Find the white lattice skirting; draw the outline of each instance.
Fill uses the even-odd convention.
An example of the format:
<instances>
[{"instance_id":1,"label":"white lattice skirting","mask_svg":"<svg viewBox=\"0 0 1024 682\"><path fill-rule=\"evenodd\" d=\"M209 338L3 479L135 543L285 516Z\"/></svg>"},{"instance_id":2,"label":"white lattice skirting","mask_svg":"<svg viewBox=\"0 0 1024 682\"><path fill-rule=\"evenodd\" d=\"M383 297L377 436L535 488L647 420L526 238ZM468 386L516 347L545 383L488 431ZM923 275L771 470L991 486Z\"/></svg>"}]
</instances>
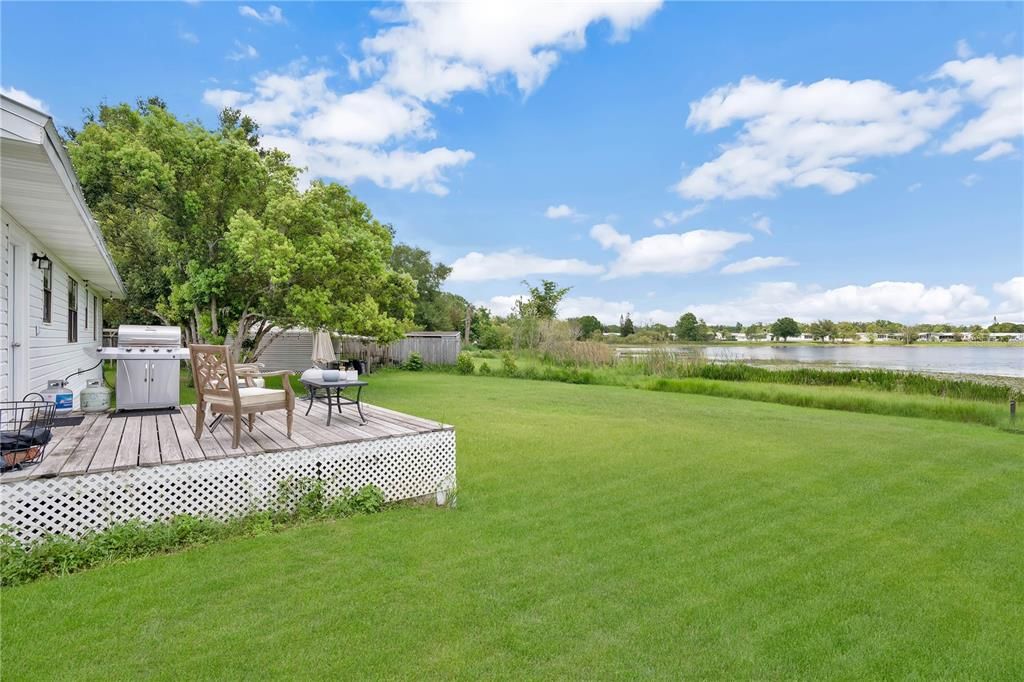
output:
<instances>
[{"instance_id":1,"label":"white lattice skirting","mask_svg":"<svg viewBox=\"0 0 1024 682\"><path fill-rule=\"evenodd\" d=\"M322 479L327 500L333 499L345 489L357 490L368 483L381 487L388 502L419 497L453 489L456 481L455 432L449 429L419 434L220 459L46 479L25 480L1 485L0 522L21 541L28 542L52 532L78 537L91 530L101 530L112 524L134 519L150 522L186 514L223 520L274 506L283 479Z\"/></svg>"}]
</instances>

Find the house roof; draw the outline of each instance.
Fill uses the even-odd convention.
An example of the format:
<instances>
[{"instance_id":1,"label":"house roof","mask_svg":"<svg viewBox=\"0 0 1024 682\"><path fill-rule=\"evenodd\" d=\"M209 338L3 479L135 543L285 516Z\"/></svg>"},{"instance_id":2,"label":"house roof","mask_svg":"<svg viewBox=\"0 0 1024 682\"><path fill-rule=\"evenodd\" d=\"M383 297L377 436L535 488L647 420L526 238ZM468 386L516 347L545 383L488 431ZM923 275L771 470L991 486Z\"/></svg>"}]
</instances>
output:
<instances>
[{"instance_id":1,"label":"house roof","mask_svg":"<svg viewBox=\"0 0 1024 682\"><path fill-rule=\"evenodd\" d=\"M105 293L107 297L123 298L126 292L100 231L87 206L72 165L51 117L14 99L0 95L0 205L41 243L48 255L61 261L87 282L90 288Z\"/></svg>"}]
</instances>

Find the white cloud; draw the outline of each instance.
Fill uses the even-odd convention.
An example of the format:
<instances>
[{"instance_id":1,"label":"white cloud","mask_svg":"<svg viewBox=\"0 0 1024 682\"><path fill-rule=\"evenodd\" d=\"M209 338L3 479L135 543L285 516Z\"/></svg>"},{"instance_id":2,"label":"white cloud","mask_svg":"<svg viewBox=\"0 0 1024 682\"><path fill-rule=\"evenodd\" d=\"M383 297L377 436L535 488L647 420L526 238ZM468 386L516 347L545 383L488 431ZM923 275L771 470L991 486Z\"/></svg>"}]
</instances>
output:
<instances>
[{"instance_id":1,"label":"white cloud","mask_svg":"<svg viewBox=\"0 0 1024 682\"><path fill-rule=\"evenodd\" d=\"M982 109L982 113L964 124L942 145L942 152L953 153L985 147L991 147L1001 141L1006 142L1020 137L1024 132L1024 61L1021 57L1012 55L1000 58L991 55L967 60L946 62L933 76L938 79L948 79L954 81L960 89L962 96Z\"/></svg>"},{"instance_id":2,"label":"white cloud","mask_svg":"<svg viewBox=\"0 0 1024 682\"><path fill-rule=\"evenodd\" d=\"M717 264L729 250L741 243L753 240L749 234L708 230L695 230L678 234L659 234L633 241L629 235L620 233L610 224L599 224L592 227L590 234L603 248L618 251L618 257L609 268L606 279L650 273L690 273L706 270Z\"/></svg>"},{"instance_id":3,"label":"white cloud","mask_svg":"<svg viewBox=\"0 0 1024 682\"><path fill-rule=\"evenodd\" d=\"M1005 141L999 141L980 154L976 156L974 160L979 161L988 161L1008 155L1013 154L1016 150L1013 144Z\"/></svg>"},{"instance_id":4,"label":"white cloud","mask_svg":"<svg viewBox=\"0 0 1024 682\"><path fill-rule=\"evenodd\" d=\"M200 41L197 35L193 32L181 29L178 33L178 38L183 41L193 44L198 44Z\"/></svg>"},{"instance_id":5,"label":"white cloud","mask_svg":"<svg viewBox=\"0 0 1024 682\"><path fill-rule=\"evenodd\" d=\"M559 306L558 311L559 317L564 319L592 315L598 318L604 324L616 324L622 315L635 313L634 305L627 301L607 301L598 297L575 297L569 296L564 299Z\"/></svg>"},{"instance_id":6,"label":"white cloud","mask_svg":"<svg viewBox=\"0 0 1024 682\"><path fill-rule=\"evenodd\" d=\"M771 257L754 257L740 261L733 262L723 267L721 271L724 274L741 274L760 270L798 265L798 263L787 257L781 257L773 256Z\"/></svg>"},{"instance_id":7,"label":"white cloud","mask_svg":"<svg viewBox=\"0 0 1024 682\"><path fill-rule=\"evenodd\" d=\"M719 302L692 301L676 310L652 309L638 309L629 301L606 302L601 299L579 299L587 304L571 307L573 317L592 313L606 323L617 322L619 314L630 311L635 321L674 324L682 313L689 311L712 324L770 322L782 316L791 316L802 321L821 319L869 321L882 318L910 322L944 323L976 320L990 312L989 301L977 293L974 287L961 284L930 287L920 282L878 282L867 285L850 285L829 289L812 286L803 287L791 282L769 282L756 285L747 296ZM559 315L569 317L567 306Z\"/></svg>"},{"instance_id":8,"label":"white cloud","mask_svg":"<svg viewBox=\"0 0 1024 682\"><path fill-rule=\"evenodd\" d=\"M605 268L577 259L552 259L530 254L518 248L506 251L489 253L472 252L456 260L452 265L451 281L477 281L520 278L530 275L593 275L602 273Z\"/></svg>"},{"instance_id":9,"label":"white cloud","mask_svg":"<svg viewBox=\"0 0 1024 682\"><path fill-rule=\"evenodd\" d=\"M281 8L274 5L270 5L265 13L261 13L251 6L243 5L238 8L240 16L251 18L265 24L279 24L285 21Z\"/></svg>"},{"instance_id":10,"label":"white cloud","mask_svg":"<svg viewBox=\"0 0 1024 682\"><path fill-rule=\"evenodd\" d=\"M332 101L319 102L312 113L300 124L299 133L305 139L328 140L366 144L380 144L396 138L433 136L430 126L432 115L423 105L413 98L390 94L380 87L372 87L365 90L345 94Z\"/></svg>"},{"instance_id":11,"label":"white cloud","mask_svg":"<svg viewBox=\"0 0 1024 682\"><path fill-rule=\"evenodd\" d=\"M592 24L606 21L612 27L612 40L623 40L659 8L661 2L635 2L617 3L595 2L553 3L524 1L512 3L491 2L435 3L406 2L397 14L392 13L384 18L396 23L363 40L361 46L367 58L377 60L383 83L389 87L427 101L442 102L458 91L484 89L506 74L510 75L521 92L528 94L541 85L558 62L562 51L579 50L586 46L586 30Z\"/></svg>"},{"instance_id":12,"label":"white cloud","mask_svg":"<svg viewBox=\"0 0 1024 682\"><path fill-rule=\"evenodd\" d=\"M975 173L971 173L961 179L961 183L968 188L972 187L976 184L981 180L981 176Z\"/></svg>"},{"instance_id":13,"label":"white cloud","mask_svg":"<svg viewBox=\"0 0 1024 682\"><path fill-rule=\"evenodd\" d=\"M971 58L974 53L967 41L964 39L959 39L956 44L956 53L958 58L962 60Z\"/></svg>"},{"instance_id":14,"label":"white cloud","mask_svg":"<svg viewBox=\"0 0 1024 682\"><path fill-rule=\"evenodd\" d=\"M227 59L234 61L240 61L250 59L255 59L259 57L259 52L254 46L235 40L235 50L231 52L227 55Z\"/></svg>"},{"instance_id":15,"label":"white cloud","mask_svg":"<svg viewBox=\"0 0 1024 682\"><path fill-rule=\"evenodd\" d=\"M701 132L715 131L740 122L741 126L733 142L724 145L718 157L697 167L679 182L675 189L686 198L708 200L716 198L775 197L782 188L817 186L832 194L842 194L870 180L874 176L849 168L868 158L906 153L924 143L933 132L957 112L957 95L947 91L900 91L886 83L875 80L850 81L830 78L807 84L786 85L781 81L763 81L755 77L745 77L737 84L724 85L691 104L686 126Z\"/></svg>"},{"instance_id":16,"label":"white cloud","mask_svg":"<svg viewBox=\"0 0 1024 682\"><path fill-rule=\"evenodd\" d=\"M1019 276L1010 279L1004 282L994 284L993 288L997 294L1001 295L1005 300L1000 304L999 309L1001 312L1012 311L1017 312L1024 311L1024 276Z\"/></svg>"},{"instance_id":17,"label":"white cloud","mask_svg":"<svg viewBox=\"0 0 1024 682\"><path fill-rule=\"evenodd\" d=\"M0 93L12 99L44 113L49 113L49 108L47 104L40 99L35 97L23 90L13 87L0 86Z\"/></svg>"},{"instance_id":18,"label":"white cloud","mask_svg":"<svg viewBox=\"0 0 1024 682\"><path fill-rule=\"evenodd\" d=\"M376 85L354 92L338 94L329 87L328 80L333 74L325 69L304 73L294 67L284 73L264 73L254 77L252 90L212 89L203 92L203 102L218 108L237 107L267 130L262 139L265 146L279 148L291 154L297 164L307 168L310 175L351 183L363 178L385 188L420 190L442 196L448 193L446 171L465 165L475 157L471 151L441 147L420 151L407 148L406 142L434 137L431 126L432 114L418 101L406 96L390 93Z\"/></svg>"},{"instance_id":19,"label":"white cloud","mask_svg":"<svg viewBox=\"0 0 1024 682\"><path fill-rule=\"evenodd\" d=\"M827 290L817 290L811 287L803 288L791 282L764 283L757 286L750 297L721 304L694 305L694 312L710 321L761 320L773 320L782 315L789 315L801 320L824 318L850 320L894 319L911 322L940 322L960 320L977 316L987 311L989 304L987 299L977 294L974 287L961 284L931 287L919 282L900 282L882 281L865 286L849 285Z\"/></svg>"},{"instance_id":20,"label":"white cloud","mask_svg":"<svg viewBox=\"0 0 1024 682\"><path fill-rule=\"evenodd\" d=\"M915 182L908 186L906 191L910 193L915 192L919 190L923 187L923 183L919 182Z\"/></svg>"},{"instance_id":21,"label":"white cloud","mask_svg":"<svg viewBox=\"0 0 1024 682\"><path fill-rule=\"evenodd\" d=\"M385 188L424 191L440 196L448 195L446 171L463 166L474 158L474 153L462 149L452 150L445 147L434 148L424 152L401 149L386 150L344 143L322 143L306 141L293 136L266 135L262 139L264 146L280 149L290 154L296 163L314 177L335 179L348 184L364 179Z\"/></svg>"},{"instance_id":22,"label":"white cloud","mask_svg":"<svg viewBox=\"0 0 1024 682\"><path fill-rule=\"evenodd\" d=\"M485 301L477 301L473 304L477 307L482 307L486 308L493 314L499 316L508 316L515 308L519 301L526 301L528 297L520 294L514 295L501 295L492 297Z\"/></svg>"},{"instance_id":23,"label":"white cloud","mask_svg":"<svg viewBox=\"0 0 1024 682\"><path fill-rule=\"evenodd\" d=\"M655 226L659 228L663 228L680 223L703 212L708 207L705 202L679 212L665 211L652 221Z\"/></svg>"},{"instance_id":24,"label":"white cloud","mask_svg":"<svg viewBox=\"0 0 1024 682\"><path fill-rule=\"evenodd\" d=\"M752 228L768 235L772 235L772 222L770 218L760 214L756 213L752 216L751 225Z\"/></svg>"},{"instance_id":25,"label":"white cloud","mask_svg":"<svg viewBox=\"0 0 1024 682\"><path fill-rule=\"evenodd\" d=\"M306 64L300 61L279 73L263 73L254 78L252 90L214 89L205 91L202 100L213 107L238 107L263 127L263 144L284 149L313 176L350 182L364 178L384 187L424 190L441 196L448 193L445 173L474 159L472 151L442 147L419 151L417 143L436 137L428 103L445 101L463 89L483 90L503 76L512 75L521 91L527 94L542 83L564 49L583 49L588 26L605 21L612 27L612 39L623 39L660 5L656 2L619 3L409 3L399 8L375 8L369 12L377 20L393 24L361 42L363 59L345 58L351 80L374 79L365 89L339 93L327 84L333 74L325 69L303 73ZM268 24L285 22L280 8L271 5L265 13L243 4L239 14ZM228 58L238 60L259 57L257 49L240 41Z\"/></svg>"},{"instance_id":26,"label":"white cloud","mask_svg":"<svg viewBox=\"0 0 1024 682\"><path fill-rule=\"evenodd\" d=\"M567 218L574 219L580 217L576 210L566 204L548 206L545 212L545 217L549 219L560 219Z\"/></svg>"}]
</instances>

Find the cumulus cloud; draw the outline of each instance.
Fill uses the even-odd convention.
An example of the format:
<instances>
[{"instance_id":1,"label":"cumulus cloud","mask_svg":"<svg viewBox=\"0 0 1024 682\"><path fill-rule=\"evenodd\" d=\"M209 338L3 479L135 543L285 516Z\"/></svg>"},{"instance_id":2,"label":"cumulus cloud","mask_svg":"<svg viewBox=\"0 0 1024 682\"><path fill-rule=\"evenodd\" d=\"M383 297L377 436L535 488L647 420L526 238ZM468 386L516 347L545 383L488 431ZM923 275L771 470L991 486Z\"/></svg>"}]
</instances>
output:
<instances>
[{"instance_id":1,"label":"cumulus cloud","mask_svg":"<svg viewBox=\"0 0 1024 682\"><path fill-rule=\"evenodd\" d=\"M761 257L759 256L731 263L723 267L721 271L724 274L741 274L760 270L798 265L798 263L790 258L774 256L768 257Z\"/></svg>"},{"instance_id":2,"label":"cumulus cloud","mask_svg":"<svg viewBox=\"0 0 1024 682\"><path fill-rule=\"evenodd\" d=\"M242 5L238 9L241 16L254 19L265 24L279 24L285 21L283 13L280 7L271 4L266 11L262 13L250 6L246 5Z\"/></svg>"},{"instance_id":3,"label":"cumulus cloud","mask_svg":"<svg viewBox=\"0 0 1024 682\"><path fill-rule=\"evenodd\" d=\"M961 284L931 287L919 282L903 282L884 281L866 285L849 285L831 289L819 290L789 282L764 283L757 286L749 297L720 304L694 305L694 312L708 320L773 320L782 315L789 315L802 320L824 318L854 320L893 319L919 322L941 322L961 320L978 316L988 311L989 301L977 293L974 287Z\"/></svg>"},{"instance_id":4,"label":"cumulus cloud","mask_svg":"<svg viewBox=\"0 0 1024 682\"><path fill-rule=\"evenodd\" d=\"M705 202L679 212L665 211L651 221L657 228L663 228L680 223L703 212L708 207Z\"/></svg>"},{"instance_id":5,"label":"cumulus cloud","mask_svg":"<svg viewBox=\"0 0 1024 682\"><path fill-rule=\"evenodd\" d=\"M961 284L945 286L930 286L917 282L892 282L884 281L866 285L850 285L829 289L786 282L771 282L758 284L744 296L720 302L693 301L673 310L639 308L629 301L608 301L598 298L577 298L579 305L567 305L559 310L561 318L593 314L606 323L618 322L619 315L630 312L634 320L673 325L684 312L690 311L712 324L770 322L782 316L791 316L804 322L822 318L867 321L883 318L909 322L952 323L975 320L991 312L988 299L978 294L974 287ZM1005 285L1020 281L1012 286L1024 288L1024 278L1014 278ZM1023 304L1016 307L1024 310Z\"/></svg>"},{"instance_id":6,"label":"cumulus cloud","mask_svg":"<svg viewBox=\"0 0 1024 682\"><path fill-rule=\"evenodd\" d=\"M280 149L290 154L295 162L314 177L331 178L349 184L364 179L385 188L424 191L440 196L448 195L447 173L451 169L463 166L474 158L473 152L437 147L424 152L401 149L388 150L343 143L326 143L308 142L293 136L266 135L262 139L264 146Z\"/></svg>"},{"instance_id":7,"label":"cumulus cloud","mask_svg":"<svg viewBox=\"0 0 1024 682\"><path fill-rule=\"evenodd\" d=\"M994 284L993 288L995 292L1005 299L999 306L1000 312L1012 311L1017 312L1024 311L1024 276L1019 276L1010 279L1004 282Z\"/></svg>"},{"instance_id":8,"label":"cumulus cloud","mask_svg":"<svg viewBox=\"0 0 1024 682\"><path fill-rule=\"evenodd\" d=\"M734 140L715 158L694 169L679 182L675 189L685 198L707 200L718 198L775 197L783 188L819 187L832 194L845 193L873 178L871 174L850 168L866 159L905 153L923 144L935 130L948 121L957 111L957 93L946 91L901 91L879 80L850 81L830 78L807 84L786 85L783 81L765 81L749 75L738 83L720 87L691 104L686 126L699 132L709 132L740 124Z\"/></svg>"},{"instance_id":9,"label":"cumulus cloud","mask_svg":"<svg viewBox=\"0 0 1024 682\"><path fill-rule=\"evenodd\" d=\"M302 62L278 72L256 75L251 89L209 89L202 100L213 107L238 107L262 126L264 143L285 150L313 176L350 182L365 179L384 187L427 191L439 195L448 194L447 174L474 159L472 151L442 147L423 149L423 141L436 138L430 105L445 101L462 90L482 90L509 75L525 95L541 85L564 51L583 49L588 26L602 22L611 26L613 40L623 40L660 6L657 2L615 3L408 3L401 6L371 9L370 16L389 25L361 42L362 58L346 57L348 75L353 81L372 80L363 88L342 92L329 84L334 74L326 69L307 70ZM241 15L268 24L285 22L281 9L273 4L264 12L244 4L238 8ZM239 60L259 57L255 47L238 42L229 59Z\"/></svg>"},{"instance_id":10,"label":"cumulus cloud","mask_svg":"<svg viewBox=\"0 0 1024 682\"><path fill-rule=\"evenodd\" d=\"M923 187L923 183L919 182L915 182L907 187L906 192L913 193L919 190Z\"/></svg>"},{"instance_id":11,"label":"cumulus cloud","mask_svg":"<svg viewBox=\"0 0 1024 682\"><path fill-rule=\"evenodd\" d=\"M981 180L981 176L974 173L972 173L965 176L961 179L961 183L965 186L969 188L974 186Z\"/></svg>"},{"instance_id":12,"label":"cumulus cloud","mask_svg":"<svg viewBox=\"0 0 1024 682\"><path fill-rule=\"evenodd\" d=\"M259 58L259 51L253 46L236 40L235 43L235 49L227 55L227 59L234 61L239 61Z\"/></svg>"},{"instance_id":13,"label":"cumulus cloud","mask_svg":"<svg viewBox=\"0 0 1024 682\"><path fill-rule=\"evenodd\" d=\"M1021 57L1012 55L1000 58L991 55L965 60L956 60L945 63L933 76L937 79L950 80L955 83L963 97L982 112L957 129L941 147L945 154L988 147L987 151L979 155L979 160L988 160L1009 152L1006 145L1024 135L1024 61Z\"/></svg>"},{"instance_id":14,"label":"cumulus cloud","mask_svg":"<svg viewBox=\"0 0 1024 682\"><path fill-rule=\"evenodd\" d=\"M49 108L47 104L40 99L35 97L23 90L14 87L0 86L0 91L3 95L19 102L44 113L49 113Z\"/></svg>"},{"instance_id":15,"label":"cumulus cloud","mask_svg":"<svg viewBox=\"0 0 1024 682\"><path fill-rule=\"evenodd\" d=\"M454 3L406 2L398 13L389 13L382 18L395 23L360 43L369 66L360 70L380 74L382 82L389 87L426 101L442 102L458 91L485 89L504 75L510 75L521 92L527 95L541 85L558 62L563 51L579 50L586 46L586 31L591 24L606 22L611 27L613 40L624 40L661 6L659 2L606 3L602 2L547 3L528 0L514 3L480 2Z\"/></svg>"},{"instance_id":16,"label":"cumulus cloud","mask_svg":"<svg viewBox=\"0 0 1024 682\"><path fill-rule=\"evenodd\" d=\"M545 217L549 219L561 219L568 218L573 219L579 217L579 215L576 210L566 204L548 206L545 212Z\"/></svg>"},{"instance_id":17,"label":"cumulus cloud","mask_svg":"<svg viewBox=\"0 0 1024 682\"><path fill-rule=\"evenodd\" d=\"M628 235L620 233L610 224L597 224L591 230L590 235L605 249L614 250L619 254L605 275L606 279L652 273L674 273L681 274L703 271L715 266L730 249L753 238L748 234L709 230L697 230L676 234L660 234L634 240Z\"/></svg>"},{"instance_id":18,"label":"cumulus cloud","mask_svg":"<svg viewBox=\"0 0 1024 682\"><path fill-rule=\"evenodd\" d=\"M974 53L967 41L964 39L957 40L956 49L956 54L959 59L968 59L972 57Z\"/></svg>"},{"instance_id":19,"label":"cumulus cloud","mask_svg":"<svg viewBox=\"0 0 1024 682\"><path fill-rule=\"evenodd\" d=\"M193 44L198 44L200 41L198 36L193 32L182 29L178 33L178 38L183 41Z\"/></svg>"},{"instance_id":20,"label":"cumulus cloud","mask_svg":"<svg viewBox=\"0 0 1024 682\"><path fill-rule=\"evenodd\" d=\"M431 112L415 99L388 91L377 85L353 92L339 93L330 88L328 81L334 74L325 68L304 73L299 66L280 73L263 73L255 76L252 90L210 89L203 93L204 102L217 108L230 107L238 108L258 122L267 132L262 139L265 146L278 148L291 154L297 164L307 169L309 175L351 183L364 178L384 188L420 190L442 196L448 193L447 172L465 165L475 157L471 151L442 147L420 150L406 148L409 143L434 137Z\"/></svg>"},{"instance_id":21,"label":"cumulus cloud","mask_svg":"<svg viewBox=\"0 0 1024 682\"><path fill-rule=\"evenodd\" d=\"M555 259L534 255L519 249L512 249L507 251L487 253L472 252L456 260L452 265L451 281L477 281L520 278L530 275L593 275L603 273L604 267L576 259Z\"/></svg>"}]
</instances>

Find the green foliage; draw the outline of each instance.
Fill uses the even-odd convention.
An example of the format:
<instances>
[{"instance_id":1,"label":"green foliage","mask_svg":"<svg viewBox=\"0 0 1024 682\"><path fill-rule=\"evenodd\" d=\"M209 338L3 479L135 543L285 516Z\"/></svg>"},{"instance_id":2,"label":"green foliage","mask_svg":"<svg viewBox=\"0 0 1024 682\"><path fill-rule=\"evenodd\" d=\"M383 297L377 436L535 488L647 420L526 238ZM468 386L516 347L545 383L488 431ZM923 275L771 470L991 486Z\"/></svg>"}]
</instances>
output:
<instances>
[{"instance_id":1,"label":"green foliage","mask_svg":"<svg viewBox=\"0 0 1024 682\"><path fill-rule=\"evenodd\" d=\"M812 338L819 341L830 340L834 340L836 336L836 325L833 321L826 319L820 319L808 325L807 332L811 334Z\"/></svg>"},{"instance_id":2,"label":"green foliage","mask_svg":"<svg viewBox=\"0 0 1024 682\"><path fill-rule=\"evenodd\" d=\"M479 370L479 374L487 376L492 374L493 370L491 368L490 364L485 362L480 365Z\"/></svg>"},{"instance_id":3,"label":"green foliage","mask_svg":"<svg viewBox=\"0 0 1024 682\"><path fill-rule=\"evenodd\" d=\"M421 371L424 367L424 363L420 354L413 351L409 356L403 366L403 368L409 371Z\"/></svg>"},{"instance_id":4,"label":"green foliage","mask_svg":"<svg viewBox=\"0 0 1024 682\"><path fill-rule=\"evenodd\" d=\"M511 352L507 351L502 354L502 365L504 373L509 376L515 376L517 371L517 366L515 357Z\"/></svg>"},{"instance_id":5,"label":"green foliage","mask_svg":"<svg viewBox=\"0 0 1024 682\"><path fill-rule=\"evenodd\" d=\"M349 488L329 502L326 497L324 480L290 477L279 482L276 506L270 510L256 511L246 516L223 522L187 515L176 516L169 522L144 523L140 521L130 521L113 525L103 531L88 534L78 540L62 535L51 535L27 546L23 545L7 532L0 534L0 585L9 586L28 582L44 576L60 576L104 564L174 551L222 539L244 535L259 535L291 526L298 522L323 518L341 518L358 514L374 514L385 508L383 491L373 485L367 485L353 493Z\"/></svg>"},{"instance_id":6,"label":"green foliage","mask_svg":"<svg viewBox=\"0 0 1024 682\"><path fill-rule=\"evenodd\" d=\"M771 326L771 333L776 338L786 339L800 335L800 326L793 318L789 317L778 318Z\"/></svg>"},{"instance_id":7,"label":"green foliage","mask_svg":"<svg viewBox=\"0 0 1024 682\"><path fill-rule=\"evenodd\" d=\"M396 244L391 255L391 266L395 271L408 274L415 282L417 294L413 316L413 320L416 326L429 331L450 331L463 329L466 311L469 304L463 297L441 290L441 286L451 273L451 267L439 262L432 264L429 252L423 249L404 244ZM402 309L391 311L397 316L401 316Z\"/></svg>"},{"instance_id":8,"label":"green foliage","mask_svg":"<svg viewBox=\"0 0 1024 682\"><path fill-rule=\"evenodd\" d=\"M222 112L219 129L209 131L197 123L180 121L157 99L137 105L101 106L67 145L89 206L98 220L129 293L123 307L111 311L112 319L182 325L188 341L222 341L229 333L234 335L236 356L252 359L261 340L276 326L339 329L388 341L400 337L413 310L415 285L409 276L391 269L392 232L375 220L367 207L340 185L315 182L301 193L297 187L298 170L283 152L259 150L256 123L234 111Z\"/></svg>"},{"instance_id":9,"label":"green foliage","mask_svg":"<svg viewBox=\"0 0 1024 682\"><path fill-rule=\"evenodd\" d=\"M705 336L705 331L701 329L697 318L695 314L691 312L687 312L680 317L674 328L677 340L695 342L704 340Z\"/></svg>"},{"instance_id":10,"label":"green foliage","mask_svg":"<svg viewBox=\"0 0 1024 682\"><path fill-rule=\"evenodd\" d=\"M570 321L579 325L580 339L589 339L595 337L601 337L603 329L601 322L594 315L586 315Z\"/></svg>"},{"instance_id":11,"label":"green foliage","mask_svg":"<svg viewBox=\"0 0 1024 682\"><path fill-rule=\"evenodd\" d=\"M704 395L781 404L793 406L885 415L921 418L986 425L1010 430L1014 430L1003 410L987 403L962 400L941 400L931 397L908 396L851 390L847 389L735 382L701 379L672 379L658 378L646 387L650 390Z\"/></svg>"},{"instance_id":12,"label":"green foliage","mask_svg":"<svg viewBox=\"0 0 1024 682\"><path fill-rule=\"evenodd\" d=\"M619 332L621 337L627 337L633 335L635 332L635 327L633 322L628 314L627 314Z\"/></svg>"},{"instance_id":13,"label":"green foliage","mask_svg":"<svg viewBox=\"0 0 1024 682\"><path fill-rule=\"evenodd\" d=\"M517 302L518 314L522 316L534 316L540 319L554 319L557 313L558 306L567 293L571 290L571 287L559 288L555 282L543 278L539 287L532 286L526 281L521 282L528 288L530 295L529 300Z\"/></svg>"},{"instance_id":14,"label":"green foliage","mask_svg":"<svg viewBox=\"0 0 1024 682\"><path fill-rule=\"evenodd\" d=\"M466 375L473 374L475 370L474 363L469 353L465 351L463 351L458 354L456 365L456 369L458 373Z\"/></svg>"}]
</instances>

